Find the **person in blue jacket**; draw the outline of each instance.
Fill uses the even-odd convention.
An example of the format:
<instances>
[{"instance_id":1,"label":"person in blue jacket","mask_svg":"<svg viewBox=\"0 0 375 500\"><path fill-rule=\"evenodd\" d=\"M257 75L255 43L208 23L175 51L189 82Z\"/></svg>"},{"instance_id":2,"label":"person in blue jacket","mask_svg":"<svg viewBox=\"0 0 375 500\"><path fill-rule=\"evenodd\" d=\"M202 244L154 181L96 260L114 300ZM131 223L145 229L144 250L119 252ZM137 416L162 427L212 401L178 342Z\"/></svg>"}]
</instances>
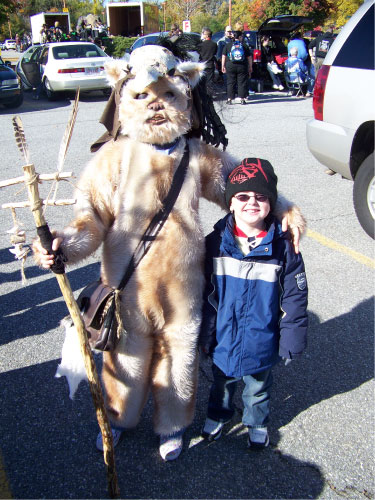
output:
<instances>
[{"instance_id":1,"label":"person in blue jacket","mask_svg":"<svg viewBox=\"0 0 375 500\"><path fill-rule=\"evenodd\" d=\"M212 356L213 383L210 392L207 416L201 435L211 441L220 438L224 426L234 415L233 399L237 383L242 378L245 384L242 396L244 404L242 423L248 427L248 445L253 449L262 449L269 444L267 425L269 418L270 391L272 383L272 368L282 357L286 364L300 356L306 346L307 328L307 283L302 255L294 252L289 233L282 231L281 224L272 214L277 198L277 177L269 161L257 158L247 158L229 174L224 197L231 212L215 224L213 232L206 237L206 261L205 265L206 283L201 331L199 342L203 352Z\"/></svg>"}]
</instances>

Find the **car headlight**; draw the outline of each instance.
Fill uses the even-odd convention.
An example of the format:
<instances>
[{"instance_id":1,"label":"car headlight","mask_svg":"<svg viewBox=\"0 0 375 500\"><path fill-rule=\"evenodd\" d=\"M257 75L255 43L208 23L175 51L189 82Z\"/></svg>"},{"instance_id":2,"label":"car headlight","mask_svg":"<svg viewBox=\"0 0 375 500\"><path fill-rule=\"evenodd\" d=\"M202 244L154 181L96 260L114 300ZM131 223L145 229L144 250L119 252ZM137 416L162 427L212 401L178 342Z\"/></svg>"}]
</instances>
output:
<instances>
[{"instance_id":1,"label":"car headlight","mask_svg":"<svg viewBox=\"0 0 375 500\"><path fill-rule=\"evenodd\" d=\"M18 80L17 78L15 79L3 80L2 83L4 86L11 85L16 85L18 84Z\"/></svg>"}]
</instances>

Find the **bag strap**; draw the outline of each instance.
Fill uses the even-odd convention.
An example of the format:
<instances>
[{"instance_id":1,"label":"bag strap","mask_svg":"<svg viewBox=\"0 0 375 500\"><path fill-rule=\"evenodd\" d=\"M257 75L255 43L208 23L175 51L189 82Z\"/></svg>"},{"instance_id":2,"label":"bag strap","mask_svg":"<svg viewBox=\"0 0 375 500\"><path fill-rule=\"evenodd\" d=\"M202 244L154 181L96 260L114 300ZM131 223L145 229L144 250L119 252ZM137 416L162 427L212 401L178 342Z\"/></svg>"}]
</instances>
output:
<instances>
[{"instance_id":1,"label":"bag strap","mask_svg":"<svg viewBox=\"0 0 375 500\"><path fill-rule=\"evenodd\" d=\"M189 159L189 149L187 141L184 152L184 153L179 165L176 170L168 193L164 199L162 208L155 214L144 233L133 254L123 277L117 289L121 291L126 285L135 269L149 250L152 243L156 238L162 228L170 213L180 192L185 176Z\"/></svg>"}]
</instances>

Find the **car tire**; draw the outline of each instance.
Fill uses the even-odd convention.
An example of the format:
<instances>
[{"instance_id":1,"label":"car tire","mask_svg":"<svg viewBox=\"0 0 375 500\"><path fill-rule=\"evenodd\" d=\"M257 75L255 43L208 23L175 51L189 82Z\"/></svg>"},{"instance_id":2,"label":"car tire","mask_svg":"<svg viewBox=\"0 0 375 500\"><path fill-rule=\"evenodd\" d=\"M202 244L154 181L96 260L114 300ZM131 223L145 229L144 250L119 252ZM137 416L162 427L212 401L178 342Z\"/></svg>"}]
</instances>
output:
<instances>
[{"instance_id":1,"label":"car tire","mask_svg":"<svg viewBox=\"0 0 375 500\"><path fill-rule=\"evenodd\" d=\"M51 101L52 101L56 100L57 96L56 92L53 91L49 81L47 77L43 80L43 88L48 100Z\"/></svg>"},{"instance_id":2,"label":"car tire","mask_svg":"<svg viewBox=\"0 0 375 500\"><path fill-rule=\"evenodd\" d=\"M6 108L16 108L20 106L23 103L24 97L22 92L20 95L14 98L8 102L7 103L3 103Z\"/></svg>"},{"instance_id":3,"label":"car tire","mask_svg":"<svg viewBox=\"0 0 375 500\"><path fill-rule=\"evenodd\" d=\"M375 184L374 161L374 153L372 153L362 163L354 179L353 196L354 207L358 219L365 232L373 239L375 239Z\"/></svg>"}]
</instances>

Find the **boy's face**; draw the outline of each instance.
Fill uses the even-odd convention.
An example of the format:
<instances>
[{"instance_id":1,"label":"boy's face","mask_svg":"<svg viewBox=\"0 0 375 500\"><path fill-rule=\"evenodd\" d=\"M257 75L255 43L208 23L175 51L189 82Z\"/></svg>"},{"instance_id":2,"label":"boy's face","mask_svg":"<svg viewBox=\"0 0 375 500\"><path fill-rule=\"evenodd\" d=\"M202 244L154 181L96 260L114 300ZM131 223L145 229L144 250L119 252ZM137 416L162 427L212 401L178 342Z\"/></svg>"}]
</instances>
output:
<instances>
[{"instance_id":1,"label":"boy's face","mask_svg":"<svg viewBox=\"0 0 375 500\"><path fill-rule=\"evenodd\" d=\"M246 234L246 229L264 229L264 220L270 212L270 203L268 197L251 191L244 191L237 193L231 198L230 210L234 213L236 223Z\"/></svg>"}]
</instances>

